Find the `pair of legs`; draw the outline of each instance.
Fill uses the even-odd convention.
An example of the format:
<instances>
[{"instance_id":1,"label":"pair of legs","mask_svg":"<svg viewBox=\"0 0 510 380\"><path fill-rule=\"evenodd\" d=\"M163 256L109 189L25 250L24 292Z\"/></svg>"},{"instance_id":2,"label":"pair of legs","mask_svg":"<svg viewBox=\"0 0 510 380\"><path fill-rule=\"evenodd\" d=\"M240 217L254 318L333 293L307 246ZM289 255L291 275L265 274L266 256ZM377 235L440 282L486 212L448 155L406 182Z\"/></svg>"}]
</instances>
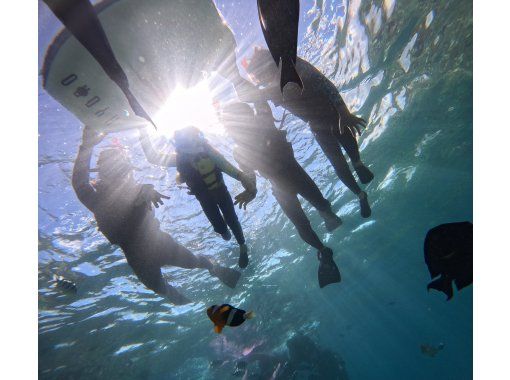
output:
<instances>
[{"instance_id":1,"label":"pair of legs","mask_svg":"<svg viewBox=\"0 0 510 380\"><path fill-rule=\"evenodd\" d=\"M159 230L157 233L145 237L134 243L121 246L131 267L141 282L148 288L160 295L169 298L170 301L176 304L185 304L191 301L179 293L175 288L168 284L162 275L161 270L161 266L173 266L188 269L207 269L213 276L217 277L228 286L234 288L241 274L235 270L215 265L206 256L194 254L186 248L178 243L169 235Z\"/></svg>"},{"instance_id":2,"label":"pair of legs","mask_svg":"<svg viewBox=\"0 0 510 380\"><path fill-rule=\"evenodd\" d=\"M307 243L318 250L317 255L319 260L318 281L321 288L330 284L342 281L341 277L337 266L333 259L333 251L324 245L312 228L309 220L304 212L297 196L299 194L313 205L325 220L327 229L331 231L341 225L341 219L332 212L330 202L325 199L315 183L302 167L296 162L283 173L270 179L273 186L273 193L275 197L285 213L296 227L301 238Z\"/></svg>"},{"instance_id":3,"label":"pair of legs","mask_svg":"<svg viewBox=\"0 0 510 380\"><path fill-rule=\"evenodd\" d=\"M312 228L309 220L303 210L297 195L299 194L316 208L325 220L328 230L333 230L341 224L341 220L332 212L330 202L324 197L315 183L305 170L296 162L285 172L270 179L273 187L273 194L287 216L296 227L300 236L306 243L320 251L325 247Z\"/></svg>"},{"instance_id":4,"label":"pair of legs","mask_svg":"<svg viewBox=\"0 0 510 380\"><path fill-rule=\"evenodd\" d=\"M360 187L356 181L342 152L341 147L345 150L351 161L355 170L363 184L369 183L373 179L373 175L370 171L361 161L358 145L356 139L348 130L341 134L338 129L338 118L333 118L330 120L326 119L324 120L311 122L310 126L318 143L326 156L331 163L339 179L355 194L360 198L361 214L365 218L370 216L371 212L366 193Z\"/></svg>"},{"instance_id":5,"label":"pair of legs","mask_svg":"<svg viewBox=\"0 0 510 380\"><path fill-rule=\"evenodd\" d=\"M247 266L248 262L247 248L245 242L245 238L240 223L236 214L232 198L225 185L223 185L216 189L211 190L206 193L196 194L196 198L200 203L205 214L216 232L221 235L226 240L230 239L229 227L237 241L241 248L241 252L239 260L239 265L242 269Z\"/></svg>"}]
</instances>

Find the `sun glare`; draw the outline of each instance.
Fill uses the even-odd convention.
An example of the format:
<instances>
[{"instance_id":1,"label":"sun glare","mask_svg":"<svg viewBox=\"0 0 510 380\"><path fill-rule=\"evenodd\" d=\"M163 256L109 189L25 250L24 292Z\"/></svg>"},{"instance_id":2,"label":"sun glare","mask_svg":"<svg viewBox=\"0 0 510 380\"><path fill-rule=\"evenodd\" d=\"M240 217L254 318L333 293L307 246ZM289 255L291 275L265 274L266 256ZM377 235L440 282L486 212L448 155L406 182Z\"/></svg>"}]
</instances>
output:
<instances>
[{"instance_id":1,"label":"sun glare","mask_svg":"<svg viewBox=\"0 0 510 380\"><path fill-rule=\"evenodd\" d=\"M168 137L172 137L175 131L190 125L195 126L205 133L219 134L223 131L219 122L214 104L214 100L209 90L207 81L203 81L194 87L188 89L177 86L155 117L154 120L158 129L158 132Z\"/></svg>"}]
</instances>

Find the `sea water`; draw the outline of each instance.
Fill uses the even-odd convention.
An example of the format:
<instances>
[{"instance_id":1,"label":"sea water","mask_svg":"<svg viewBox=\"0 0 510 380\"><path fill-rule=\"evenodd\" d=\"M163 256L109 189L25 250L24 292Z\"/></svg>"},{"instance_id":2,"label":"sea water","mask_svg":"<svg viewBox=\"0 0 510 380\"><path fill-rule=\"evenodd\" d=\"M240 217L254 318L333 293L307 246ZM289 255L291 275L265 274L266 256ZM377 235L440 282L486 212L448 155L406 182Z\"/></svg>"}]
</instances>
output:
<instances>
[{"instance_id":1,"label":"sea water","mask_svg":"<svg viewBox=\"0 0 510 380\"><path fill-rule=\"evenodd\" d=\"M303 200L304 208L317 232L334 251L343 282L318 289L316 253L303 242L272 196L268 182L259 177L259 196L239 215L250 247L251 260L235 290L227 288L203 270L164 269L167 279L194 302L184 306L173 306L144 287L130 269L119 247L113 246L99 233L91 213L78 200L69 181L82 134L78 120L39 88L39 374L41 379L227 379L245 375L245 369L235 372L236 362L249 361L247 378L257 378L276 369L275 362L292 369L290 379L468 379L472 377L472 286L463 290L447 303L443 294L425 289L430 278L423 257L423 240L428 229L442 223L472 219L472 5L470 1L335 1L301 0L299 55L314 64L336 84L351 111L370 121L359 141L362 158L376 177L366 188L372 207L372 217L361 219L357 200L339 180L304 122L289 116L285 125L299 162L313 178L345 223L333 233L327 233L317 212ZM163 229L194 252L207 255L223 265L237 266L237 245L224 241L214 233L194 198L175 185L175 170L158 169L146 163L133 133L122 133L115 138L130 149L138 169L136 177L172 197L156 213ZM235 34L240 55L249 55L252 44L264 44L257 17L256 0L216 1L218 7ZM205 312L208 305L226 303L257 312L256 318L217 336ZM49 43L61 26L43 3L39 2L39 50L40 64ZM77 283L77 295L63 293L50 279L56 273ZM249 360L255 352L275 358L268 368ZM420 345L445 345L434 358L421 354ZM224 136L219 139L222 152L231 159L231 142ZM289 340L298 337L298 352L290 359ZM227 184L234 195L241 191L241 185L227 178ZM317 365L320 357L335 365Z\"/></svg>"}]
</instances>

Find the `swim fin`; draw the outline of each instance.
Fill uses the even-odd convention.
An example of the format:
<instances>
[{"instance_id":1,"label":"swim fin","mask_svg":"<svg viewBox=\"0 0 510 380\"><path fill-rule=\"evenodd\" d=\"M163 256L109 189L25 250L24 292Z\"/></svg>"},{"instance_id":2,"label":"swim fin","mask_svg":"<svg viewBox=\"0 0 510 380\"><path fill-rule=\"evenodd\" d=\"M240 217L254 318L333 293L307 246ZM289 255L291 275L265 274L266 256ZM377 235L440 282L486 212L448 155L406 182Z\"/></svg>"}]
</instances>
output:
<instances>
[{"instance_id":1,"label":"swim fin","mask_svg":"<svg viewBox=\"0 0 510 380\"><path fill-rule=\"evenodd\" d=\"M249 262L248 253L248 248L246 244L241 244L240 247L240 254L238 264L240 268L246 268Z\"/></svg>"},{"instance_id":2,"label":"swim fin","mask_svg":"<svg viewBox=\"0 0 510 380\"><path fill-rule=\"evenodd\" d=\"M363 218L367 218L371 216L371 210L370 206L368 202L368 198L366 192L361 192L363 193L363 197L361 198L359 198L360 206L360 211L361 215Z\"/></svg>"},{"instance_id":3,"label":"swim fin","mask_svg":"<svg viewBox=\"0 0 510 380\"><path fill-rule=\"evenodd\" d=\"M330 284L340 282L341 278L340 273L336 264L333 259L333 253L331 249L325 246L321 251L318 251L319 265L318 274L318 278L320 289Z\"/></svg>"},{"instance_id":4,"label":"swim fin","mask_svg":"<svg viewBox=\"0 0 510 380\"><path fill-rule=\"evenodd\" d=\"M211 272L212 275L216 277L222 282L226 285L231 288L235 288L236 285L241 275L239 271L229 268L216 265Z\"/></svg>"},{"instance_id":5,"label":"swim fin","mask_svg":"<svg viewBox=\"0 0 510 380\"><path fill-rule=\"evenodd\" d=\"M452 279L446 276L442 275L439 278L431 282L427 285L427 290L434 289L439 291L445 293L447 297L447 301L449 301L453 296L453 292Z\"/></svg>"},{"instance_id":6,"label":"swim fin","mask_svg":"<svg viewBox=\"0 0 510 380\"><path fill-rule=\"evenodd\" d=\"M280 62L281 62L281 70L280 85L282 93L285 86L290 82L297 84L303 91L303 84L301 79L296 69L295 65L290 58L282 58Z\"/></svg>"}]
</instances>

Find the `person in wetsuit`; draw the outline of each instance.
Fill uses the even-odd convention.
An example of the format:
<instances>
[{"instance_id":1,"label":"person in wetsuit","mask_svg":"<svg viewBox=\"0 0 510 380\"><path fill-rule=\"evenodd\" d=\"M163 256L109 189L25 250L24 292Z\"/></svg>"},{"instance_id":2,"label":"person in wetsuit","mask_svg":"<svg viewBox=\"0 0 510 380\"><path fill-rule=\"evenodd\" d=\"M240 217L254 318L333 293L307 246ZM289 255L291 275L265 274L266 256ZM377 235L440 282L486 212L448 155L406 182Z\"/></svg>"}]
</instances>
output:
<instances>
[{"instance_id":1,"label":"person in wetsuit","mask_svg":"<svg viewBox=\"0 0 510 380\"><path fill-rule=\"evenodd\" d=\"M205 214L216 232L221 235L223 239L227 241L231 239L230 227L240 247L239 266L244 269L248 264L248 250L242 228L236 214L232 198L223 180L222 172L241 182L246 189L252 191L255 186L247 176L228 162L221 154L210 146L197 128L191 126L175 132L174 139L176 153L164 154L156 152L145 129L140 129L140 141L144 152L148 161L156 165L167 167L176 167L178 172L177 180L181 183L186 183L191 192L200 203Z\"/></svg>"},{"instance_id":2,"label":"person in wetsuit","mask_svg":"<svg viewBox=\"0 0 510 380\"><path fill-rule=\"evenodd\" d=\"M156 207L163 204L163 199L170 199L155 190L151 184L139 184L133 177L133 167L127 155L121 148L107 149L100 152L97 164L98 179L93 186L90 181L90 163L94 146L100 143L104 136L85 126L83 133L83 139L73 168L72 184L78 198L94 215L100 232L113 244L117 245L122 249L129 264L141 282L156 293L167 298L174 304L183 304L191 302L163 279L161 267L167 265L190 269L201 268L209 270L210 274L217 277L229 287L234 288L240 276L238 271L213 264L206 256L194 254L178 243L168 234L161 231L159 222L155 217L152 205Z\"/></svg>"},{"instance_id":3,"label":"person in wetsuit","mask_svg":"<svg viewBox=\"0 0 510 380\"><path fill-rule=\"evenodd\" d=\"M280 89L278 78L278 68L275 64L268 50L260 48L256 48L252 59L244 65L250 77L258 86L264 86L256 91L242 93L241 99L250 102L272 101L276 106L282 107L309 124L316 140L332 165L339 179L359 198L361 215L365 218L371 216L371 211L366 194L357 183L340 148L345 150L362 184L367 184L374 178L373 174L361 161L358 144L356 138L356 133L360 134L360 128L366 126L365 120L351 114L334 84L310 63L298 57L296 67L298 73L304 85L304 89L288 86L283 95Z\"/></svg>"},{"instance_id":4,"label":"person in wetsuit","mask_svg":"<svg viewBox=\"0 0 510 380\"><path fill-rule=\"evenodd\" d=\"M236 144L234 151L234 157L242 171L247 173L255 183L255 170L271 182L273 194L284 212L296 227L301 238L308 244L318 250L317 254L320 262L319 271L319 283L322 288L331 283L340 281L340 275L332 257L333 251L324 245L313 229L298 199L298 194L312 204L319 212L325 223L327 230L331 232L341 225L341 219L332 211L330 202L323 195L313 180L295 159L292 146L286 139L286 132L275 127L271 111L268 106L266 112L255 115L251 107L245 103L235 103L223 108L220 119L228 133L233 139ZM245 208L248 203L255 197L255 193L247 190L236 197L236 203Z\"/></svg>"}]
</instances>

